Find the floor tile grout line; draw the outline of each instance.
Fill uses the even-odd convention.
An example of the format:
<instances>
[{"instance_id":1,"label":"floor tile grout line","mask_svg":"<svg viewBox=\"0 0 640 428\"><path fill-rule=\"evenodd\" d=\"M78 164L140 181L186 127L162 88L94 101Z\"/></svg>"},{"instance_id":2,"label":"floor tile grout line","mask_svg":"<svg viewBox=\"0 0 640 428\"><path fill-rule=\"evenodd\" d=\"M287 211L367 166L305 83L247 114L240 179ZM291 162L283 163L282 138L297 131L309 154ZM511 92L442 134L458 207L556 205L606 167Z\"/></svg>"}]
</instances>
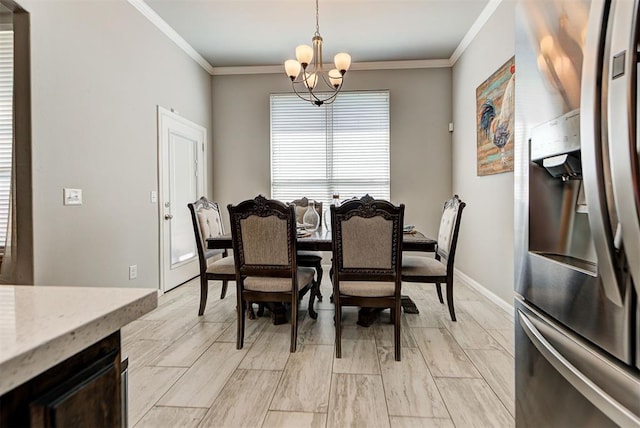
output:
<instances>
[{"instance_id":1,"label":"floor tile grout line","mask_svg":"<svg viewBox=\"0 0 640 428\"><path fill-rule=\"evenodd\" d=\"M463 351L471 363L477 371L481 376L483 380L488 386L498 400L505 408L510 415L515 419L515 414L512 414L512 412L503 401L502 399L494 389L492 385L484 374L474 360L469 354L466 349L463 348ZM472 351L494 351L491 349L469 349ZM500 349L496 349L496 351L504 352L507 356L511 357L506 350Z\"/></svg>"},{"instance_id":2,"label":"floor tile grout line","mask_svg":"<svg viewBox=\"0 0 640 428\"><path fill-rule=\"evenodd\" d=\"M433 380L435 388L439 395L452 423L455 426L451 412L444 398L442 393L435 380L436 378L433 373L425 356L420 348L418 346L418 350L428 372ZM414 342L418 343L416 339L413 335L413 333L410 328L410 333L413 337Z\"/></svg>"},{"instance_id":3,"label":"floor tile grout line","mask_svg":"<svg viewBox=\"0 0 640 428\"><path fill-rule=\"evenodd\" d=\"M414 327L407 325L402 326L408 329L408 335L416 344L415 348L402 347L405 349L417 349L421 356L426 368L434 380L441 379L481 379L483 385L488 386L494 396L497 396L496 392L487 381L486 377L477 368L477 364L470 358L469 353L475 350L485 351L490 349L477 348L475 347L463 347L457 338L453 336L447 327L448 323L444 323L438 318L438 323L439 327L417 326ZM431 369L426 361L425 356L415 340L416 328L422 329L427 328L437 328L445 331L449 334L456 344L463 352L466 358L471 362L473 367L478 371L480 377L474 377L470 378L464 377L436 377L431 373ZM376 350L378 374L369 374L365 376L379 375L382 382L383 391L389 424L391 421L391 417L409 417L405 415L390 415L389 408L389 403L386 397L386 392L379 353L382 346L381 339L379 335L374 334L373 337ZM508 340L502 339L500 341L490 334L487 328L481 323L479 319L474 316L473 311L467 312L467 314L473 322L480 326L480 328L496 342L496 346L490 347L491 350L501 351L510 356L509 351L504 347L509 344ZM146 367L163 367L179 369L186 369L185 372L191 367L201 358L214 343L231 343L229 342L220 342L219 340L227 329L224 329L215 339L198 357L191 366L187 367L181 366L154 366L149 363L140 366L139 368ZM331 365L331 378L329 384L329 394L328 401L329 405L327 407L326 412L303 412L313 414L317 413L326 415L325 422L328 426L331 413L329 407L332 397L332 389L335 384L335 378L336 374L333 370L333 362ZM280 376L278 380L278 384L275 388L264 417L263 417L261 425L264 425L267 415L275 397L275 393L282 382L284 370L271 370L281 372ZM199 323L195 324L171 341L165 343L165 348L158 353L164 352L171 345L185 336L194 327ZM457 299L460 300L466 300L480 303L484 305L491 302L479 295L479 299ZM241 363L246 356L246 354L227 379L222 389L227 386L234 373L238 371ZM156 403L143 415L137 421L142 421L153 407L174 407L174 406L160 406ZM219 323L224 324L231 321L226 320L222 321L207 321L203 319L198 321L200 323ZM449 416L449 420L453 423L453 419L446 402L442 400ZM335 343L332 345L325 343L309 344L309 345L320 346L331 346L335 348ZM161 321L165 324L174 318L168 313L167 317ZM331 311L331 307L317 308L318 311L326 311L324 313ZM507 409L505 404L498 398L498 400L503 408L510 414L512 413ZM216 301L215 306L229 304L224 301ZM256 333L256 341L264 332L262 329ZM168 387L167 391L184 376L184 372L173 384ZM189 299L187 292L177 299ZM255 340L251 344L245 343L248 344L247 352L254 346ZM441 398L443 396L436 382L436 389ZM358 376L358 374L354 374L344 373L348 376ZM188 304L186 301L184 305L175 305L183 308ZM290 360L290 354L285 365L285 369ZM303 322L309 314L307 312L303 318ZM198 422L201 424L205 416ZM195 409L206 409L204 408L192 408ZM176 408L182 408L179 406L175 406ZM164 343L162 340L157 342ZM186 409L191 407L182 407ZM242 369L245 370L253 370L251 369ZM438 418L441 419L448 419L446 418ZM509 330L507 328L502 330ZM460 312L466 312L464 310ZM218 396L214 402L218 399ZM167 393L165 392L163 396Z\"/></svg>"}]
</instances>

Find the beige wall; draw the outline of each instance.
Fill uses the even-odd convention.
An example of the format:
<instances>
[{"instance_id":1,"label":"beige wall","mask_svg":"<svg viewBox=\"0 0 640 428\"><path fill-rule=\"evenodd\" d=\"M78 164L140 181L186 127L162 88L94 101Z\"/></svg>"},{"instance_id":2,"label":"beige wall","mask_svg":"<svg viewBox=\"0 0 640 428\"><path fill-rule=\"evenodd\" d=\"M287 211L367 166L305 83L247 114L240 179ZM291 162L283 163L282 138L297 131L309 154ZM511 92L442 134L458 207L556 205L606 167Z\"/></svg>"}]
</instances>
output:
<instances>
[{"instance_id":1,"label":"beige wall","mask_svg":"<svg viewBox=\"0 0 640 428\"><path fill-rule=\"evenodd\" d=\"M391 198L394 203L406 203L405 224L414 224L431 236L436 235L443 202L451 195L451 135L448 131L448 124L451 120L451 68L373 71L352 71L347 76L345 90L389 89L390 93ZM224 76L213 76L213 196L225 206L259 194L270 195L270 138L269 93L290 92L289 82L284 72L280 74Z\"/></svg>"},{"instance_id":2,"label":"beige wall","mask_svg":"<svg viewBox=\"0 0 640 428\"><path fill-rule=\"evenodd\" d=\"M499 7L458 61L453 68L453 115L455 126L453 137L453 189L468 204L463 214L456 266L462 273L509 304L513 304L513 234L514 178L512 172L480 177L476 175L476 88L514 54L514 2L504 0Z\"/></svg>"},{"instance_id":3,"label":"beige wall","mask_svg":"<svg viewBox=\"0 0 640 428\"><path fill-rule=\"evenodd\" d=\"M211 80L209 75L126 1L56 1L20 0L20 4L31 14L34 240L35 284L144 287L157 288L159 283L158 206L150 202L150 190L157 190L157 132L156 105L177 109L182 116L211 129ZM84 204L80 207L62 206L62 187L83 189ZM129 281L128 265L138 264L138 279Z\"/></svg>"},{"instance_id":4,"label":"beige wall","mask_svg":"<svg viewBox=\"0 0 640 428\"><path fill-rule=\"evenodd\" d=\"M269 191L269 93L290 91L285 74L211 77L125 1L55 1L23 0L19 3L31 13L33 134L34 266L36 283L105 286L140 286L156 288L159 280L158 206L149 202L149 191L157 189L157 150L156 105L177 109L183 116L208 128L210 141L208 177L209 195L225 205ZM513 2L504 2L453 68L350 72L345 90L390 89L391 106L391 199L396 203L406 203L406 223L414 224L431 236L436 235L442 202L455 192L468 203L463 219L457 265L462 273L508 302L512 301L513 261L513 173L476 177L475 88L513 54ZM83 207L63 207L62 187L83 188ZM138 264L138 280L128 281L128 265ZM457 127L452 135L447 128L452 119Z\"/></svg>"}]
</instances>

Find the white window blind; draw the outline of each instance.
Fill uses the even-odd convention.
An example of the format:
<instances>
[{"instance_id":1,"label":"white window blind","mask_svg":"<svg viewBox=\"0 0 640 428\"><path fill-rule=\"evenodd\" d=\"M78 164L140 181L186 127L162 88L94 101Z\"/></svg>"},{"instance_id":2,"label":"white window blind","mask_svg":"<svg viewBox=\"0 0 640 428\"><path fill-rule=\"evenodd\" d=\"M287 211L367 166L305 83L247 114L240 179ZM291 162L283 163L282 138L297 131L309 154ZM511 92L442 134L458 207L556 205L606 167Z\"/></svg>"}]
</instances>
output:
<instances>
[{"instance_id":1,"label":"white window blind","mask_svg":"<svg viewBox=\"0 0 640 428\"><path fill-rule=\"evenodd\" d=\"M304 196L327 204L331 202L333 194L339 194L341 200L368 193L375 198L390 200L389 115L389 91L340 93L333 104L317 107L300 99L294 94L271 94L271 197L283 201L290 201Z\"/></svg>"},{"instance_id":2,"label":"white window blind","mask_svg":"<svg viewBox=\"0 0 640 428\"><path fill-rule=\"evenodd\" d=\"M7 227L9 204L12 164L13 134L13 31L0 31L0 248L5 246Z\"/></svg>"}]
</instances>

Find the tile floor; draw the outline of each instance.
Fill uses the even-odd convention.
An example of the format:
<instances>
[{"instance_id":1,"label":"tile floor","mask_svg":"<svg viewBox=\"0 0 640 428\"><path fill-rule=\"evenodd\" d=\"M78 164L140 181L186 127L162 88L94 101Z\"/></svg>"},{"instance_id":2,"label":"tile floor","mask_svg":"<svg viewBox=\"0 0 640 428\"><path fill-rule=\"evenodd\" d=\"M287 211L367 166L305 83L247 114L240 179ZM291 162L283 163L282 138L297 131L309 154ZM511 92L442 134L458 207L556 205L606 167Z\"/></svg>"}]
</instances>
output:
<instances>
[{"instance_id":1,"label":"tile floor","mask_svg":"<svg viewBox=\"0 0 640 428\"><path fill-rule=\"evenodd\" d=\"M439 303L433 285L405 283L402 290L414 299L420 311L419 315L403 314L402 333L402 362L395 362L393 355L393 330L387 311L368 329L356 325L357 309L345 308L341 359L334 358L333 305L329 302L330 282L326 279L321 287L325 300L315 304L320 316L315 320L310 319L305 310L300 315L297 353L289 353L290 324L273 326L268 316L255 320L248 320L244 350L236 350L235 283L230 283L230 292L224 300L219 300L220 282L210 282L209 300L204 317L198 317L199 283L192 281L160 297L157 309L125 327L122 332L123 351L129 358L129 426L134 427L388 427L514 427L514 361L512 316L473 290L459 283L455 287L457 322L451 322L446 306ZM306 308L306 295L301 306Z\"/></svg>"}]
</instances>

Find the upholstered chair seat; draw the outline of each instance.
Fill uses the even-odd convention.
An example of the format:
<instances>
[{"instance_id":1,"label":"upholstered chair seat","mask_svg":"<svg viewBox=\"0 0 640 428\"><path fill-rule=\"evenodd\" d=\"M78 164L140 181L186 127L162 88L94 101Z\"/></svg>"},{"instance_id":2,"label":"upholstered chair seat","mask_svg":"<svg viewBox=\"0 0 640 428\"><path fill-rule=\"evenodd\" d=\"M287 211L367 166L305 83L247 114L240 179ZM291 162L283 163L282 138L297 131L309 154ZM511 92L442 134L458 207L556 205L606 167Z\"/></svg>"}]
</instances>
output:
<instances>
[{"instance_id":1,"label":"upholstered chair seat","mask_svg":"<svg viewBox=\"0 0 640 428\"><path fill-rule=\"evenodd\" d=\"M209 273L216 274L231 275L235 276L235 264L233 256L229 256L214 260L209 261L206 272Z\"/></svg>"},{"instance_id":2,"label":"upholstered chair seat","mask_svg":"<svg viewBox=\"0 0 640 428\"><path fill-rule=\"evenodd\" d=\"M298 260L300 263L300 257L319 257L320 259L322 258L321 253L322 252L316 251L308 251L304 250L306 251L298 251Z\"/></svg>"},{"instance_id":3,"label":"upholstered chair seat","mask_svg":"<svg viewBox=\"0 0 640 428\"><path fill-rule=\"evenodd\" d=\"M346 296L369 297L380 297L393 296L395 288L395 284L391 282L363 281L342 281L340 284L340 290L342 294Z\"/></svg>"},{"instance_id":4,"label":"upholstered chair seat","mask_svg":"<svg viewBox=\"0 0 640 428\"><path fill-rule=\"evenodd\" d=\"M291 279L287 278L263 277L247 277L244 282L244 288L247 290L263 292L285 292L291 290ZM297 274L298 281L297 282L299 290L308 284L312 282L315 272L314 268L299 267Z\"/></svg>"},{"instance_id":5,"label":"upholstered chair seat","mask_svg":"<svg viewBox=\"0 0 640 428\"><path fill-rule=\"evenodd\" d=\"M402 265L403 275L410 276L446 276L447 268L445 264L441 261L431 257L411 256L403 256Z\"/></svg>"}]
</instances>

